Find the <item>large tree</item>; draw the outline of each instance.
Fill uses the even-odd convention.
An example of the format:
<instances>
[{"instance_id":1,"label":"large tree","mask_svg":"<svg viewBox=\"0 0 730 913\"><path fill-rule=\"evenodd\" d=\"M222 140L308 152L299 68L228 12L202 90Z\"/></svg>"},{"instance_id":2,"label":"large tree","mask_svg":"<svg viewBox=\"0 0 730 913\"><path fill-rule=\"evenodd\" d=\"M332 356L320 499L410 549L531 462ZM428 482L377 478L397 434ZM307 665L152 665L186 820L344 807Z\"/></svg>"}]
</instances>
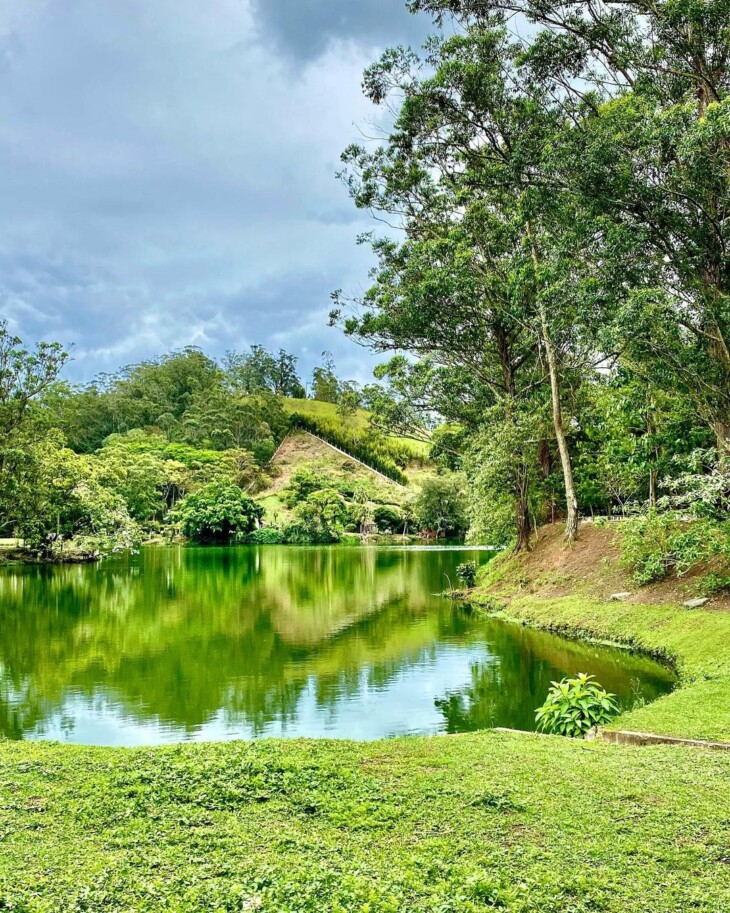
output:
<instances>
[{"instance_id":1,"label":"large tree","mask_svg":"<svg viewBox=\"0 0 730 913\"><path fill-rule=\"evenodd\" d=\"M586 338L606 292L592 279L584 249L592 227L581 217L575 193L554 178L550 150L565 128L565 114L538 82L520 80L517 56L522 50L497 23L475 22L461 35L433 45L426 62L403 50L390 51L366 74L365 87L372 101L387 104L397 97L403 99L388 141L373 153L356 146L346 152L349 186L357 204L396 219L406 241L376 240L374 247L381 261L375 284L365 297L360 315L345 322L346 330L382 349L402 349L437 360L451 374L465 378L464 390L482 384L490 403L500 402L506 415L516 415L516 399L532 394L543 376L548 381L554 434L562 467L567 515L566 536L574 539L578 528L578 507L569 442L570 421L565 414L570 373L589 362L591 347ZM521 462L517 453L515 482L518 546L529 532Z\"/></svg>"},{"instance_id":2,"label":"large tree","mask_svg":"<svg viewBox=\"0 0 730 913\"><path fill-rule=\"evenodd\" d=\"M412 9L432 12L439 20L452 16L463 26L498 21L520 27L524 78L538 80L563 108L573 127L562 143L563 177L581 195L583 206L605 221L600 241L605 262L611 264L616 281L625 283L625 302L615 334L635 369L649 377L662 373L678 392L692 399L698 414L714 432L721 461L730 459L730 164L730 0L625 0L621 2L560 2L549 0L413 0Z\"/></svg>"}]
</instances>

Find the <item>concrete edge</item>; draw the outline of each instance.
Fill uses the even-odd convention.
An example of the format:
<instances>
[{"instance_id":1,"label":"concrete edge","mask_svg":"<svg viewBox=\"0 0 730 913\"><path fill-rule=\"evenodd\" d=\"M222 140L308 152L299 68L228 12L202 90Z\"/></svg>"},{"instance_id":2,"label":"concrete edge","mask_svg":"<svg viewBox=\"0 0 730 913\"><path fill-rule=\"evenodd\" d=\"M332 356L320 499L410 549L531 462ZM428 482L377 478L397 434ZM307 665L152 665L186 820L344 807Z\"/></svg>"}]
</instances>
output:
<instances>
[{"instance_id":1,"label":"concrete edge","mask_svg":"<svg viewBox=\"0 0 730 913\"><path fill-rule=\"evenodd\" d=\"M640 747L654 745L670 745L703 749L730 751L730 742L722 742L697 739L690 739L632 731L600 729L596 732L590 732L586 737L586 741L600 740L612 744ZM495 727L492 731L503 733L526 735L541 736L546 734L533 731L520 730L503 727Z\"/></svg>"},{"instance_id":2,"label":"concrete edge","mask_svg":"<svg viewBox=\"0 0 730 913\"><path fill-rule=\"evenodd\" d=\"M698 739L689 739L650 733L620 730L612 730L600 729L597 735L598 739L613 744L638 746L657 745L672 745L705 749L730 751L730 742L714 741Z\"/></svg>"}]
</instances>

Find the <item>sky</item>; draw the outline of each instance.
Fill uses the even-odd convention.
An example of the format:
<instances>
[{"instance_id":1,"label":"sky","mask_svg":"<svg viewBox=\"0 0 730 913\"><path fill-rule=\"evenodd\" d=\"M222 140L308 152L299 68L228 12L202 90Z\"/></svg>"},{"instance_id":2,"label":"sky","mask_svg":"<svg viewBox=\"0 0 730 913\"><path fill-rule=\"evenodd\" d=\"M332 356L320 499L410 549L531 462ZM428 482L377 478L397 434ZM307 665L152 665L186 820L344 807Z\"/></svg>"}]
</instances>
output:
<instances>
[{"instance_id":1,"label":"sky","mask_svg":"<svg viewBox=\"0 0 730 913\"><path fill-rule=\"evenodd\" d=\"M358 234L376 227L367 214L357 211L336 176L341 151L382 115L361 96L361 72L386 46L421 43L430 28L429 20L409 15L402 0L83 0L0 0L0 317L29 344L43 338L74 346L66 377L78 382L185 345L198 345L214 357L258 343L297 354L305 380L325 349L331 351L341 376L367 381L375 359L326 323L333 289L355 294L365 289L372 254L355 242Z\"/></svg>"}]
</instances>

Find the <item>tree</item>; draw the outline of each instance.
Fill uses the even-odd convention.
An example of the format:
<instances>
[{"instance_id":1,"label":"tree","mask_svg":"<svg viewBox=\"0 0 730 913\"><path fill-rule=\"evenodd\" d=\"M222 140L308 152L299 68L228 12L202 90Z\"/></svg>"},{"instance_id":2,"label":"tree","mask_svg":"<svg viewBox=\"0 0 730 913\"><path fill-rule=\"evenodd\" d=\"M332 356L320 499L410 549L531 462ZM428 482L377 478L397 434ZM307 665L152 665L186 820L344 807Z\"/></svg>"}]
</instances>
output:
<instances>
[{"instance_id":1,"label":"tree","mask_svg":"<svg viewBox=\"0 0 730 913\"><path fill-rule=\"evenodd\" d=\"M6 321L0 321L0 531L8 535L21 519L27 519L29 507L28 500L36 484L39 470L38 450L49 435L47 424L41 420L37 404L44 394L53 386L68 358L67 354L58 343L40 343L32 350L25 348L21 339L10 332ZM51 444L60 445L58 436L51 436Z\"/></svg>"},{"instance_id":2,"label":"tree","mask_svg":"<svg viewBox=\"0 0 730 913\"><path fill-rule=\"evenodd\" d=\"M436 476L425 480L413 503L413 509L418 527L423 531L435 533L438 538L443 535L450 538L463 536L468 528L467 505L462 479L457 476Z\"/></svg>"},{"instance_id":3,"label":"tree","mask_svg":"<svg viewBox=\"0 0 730 913\"><path fill-rule=\"evenodd\" d=\"M274 355L259 345L252 345L248 353L228 352L224 360L224 365L228 384L233 391L240 394L256 394L267 390L276 395L297 398L304 398L305 390L299 379L296 368L298 361L297 357L281 349Z\"/></svg>"},{"instance_id":4,"label":"tree","mask_svg":"<svg viewBox=\"0 0 730 913\"><path fill-rule=\"evenodd\" d=\"M315 368L313 372L312 383L312 399L335 404L339 401L341 389L340 384L335 372L335 367L331 352L322 352L323 364Z\"/></svg>"},{"instance_id":5,"label":"tree","mask_svg":"<svg viewBox=\"0 0 730 913\"><path fill-rule=\"evenodd\" d=\"M195 541L203 543L228 543L236 536L243 535L257 528L263 515L263 508L245 496L241 489L232 483L220 482L213 482L182 499L170 515L170 521L180 527L184 535Z\"/></svg>"},{"instance_id":6,"label":"tree","mask_svg":"<svg viewBox=\"0 0 730 913\"><path fill-rule=\"evenodd\" d=\"M395 96L404 99L386 145L371 154L356 145L345 152L349 188L358 206L378 210L399 221L407 240L378 239L373 243L380 265L375 284L363 299L360 317L345 319L345 330L382 349L407 349L436 363L435 379L453 387L453 373L463 378L459 399L482 385L481 399L489 409L498 401L505 415L516 417L520 396L533 396L542 374L548 382L554 434L562 468L566 507L566 537L571 541L578 531L578 507L568 434L572 423L566 414L568 377L579 377L592 353L588 338L602 289L595 290L584 250L593 225L581 218L575 195L554 180L549 151L564 127L563 112L539 84L520 79L519 50L503 28L481 21L467 24L465 33L433 45L425 65L410 52L390 51L365 74L366 91L372 101L385 104ZM529 536L528 497L529 469L517 454L514 483L518 548L526 544ZM440 413L450 421L464 421L453 406ZM442 365L451 378L438 377Z\"/></svg>"},{"instance_id":7,"label":"tree","mask_svg":"<svg viewBox=\"0 0 730 913\"><path fill-rule=\"evenodd\" d=\"M462 24L525 17L534 27L523 30L523 78L539 81L560 103L571 126L557 148L562 158L562 176L602 226L596 235L600 257L611 275L624 277L625 303L613 330L635 370L650 378L663 374L679 394L691 399L701 419L714 431L720 461L730 460L730 235L730 118L730 0L591 3L521 0L413 0L412 9L430 11L440 20L452 14Z\"/></svg>"},{"instance_id":8,"label":"tree","mask_svg":"<svg viewBox=\"0 0 730 913\"><path fill-rule=\"evenodd\" d=\"M286 540L293 543L316 544L338 543L349 520L348 510L344 500L338 492L330 488L313 492L295 507L294 521L285 531Z\"/></svg>"}]
</instances>

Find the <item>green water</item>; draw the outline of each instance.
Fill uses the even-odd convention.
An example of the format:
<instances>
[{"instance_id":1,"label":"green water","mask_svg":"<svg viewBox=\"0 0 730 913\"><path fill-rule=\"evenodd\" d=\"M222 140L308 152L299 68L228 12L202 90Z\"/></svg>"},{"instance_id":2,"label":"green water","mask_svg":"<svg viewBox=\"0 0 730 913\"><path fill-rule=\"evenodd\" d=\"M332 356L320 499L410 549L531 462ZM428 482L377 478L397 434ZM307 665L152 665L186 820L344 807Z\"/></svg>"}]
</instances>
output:
<instances>
[{"instance_id":1,"label":"green water","mask_svg":"<svg viewBox=\"0 0 730 913\"><path fill-rule=\"evenodd\" d=\"M455 732L498 726L533 729L535 707L543 701L551 679L580 671L592 673L627 706L639 697L650 700L672 689L672 677L661 665L624 652L575 642L495 620L473 617L449 600L434 596L455 579L455 565L469 558L486 561L490 554L466 549L242 548L147 548L137 555L114 558L98 565L7 568L0 572L0 735L14 739L41 738L100 745L154 744L186 739L213 740L270 736L322 736L367 739L407 733Z\"/></svg>"}]
</instances>

